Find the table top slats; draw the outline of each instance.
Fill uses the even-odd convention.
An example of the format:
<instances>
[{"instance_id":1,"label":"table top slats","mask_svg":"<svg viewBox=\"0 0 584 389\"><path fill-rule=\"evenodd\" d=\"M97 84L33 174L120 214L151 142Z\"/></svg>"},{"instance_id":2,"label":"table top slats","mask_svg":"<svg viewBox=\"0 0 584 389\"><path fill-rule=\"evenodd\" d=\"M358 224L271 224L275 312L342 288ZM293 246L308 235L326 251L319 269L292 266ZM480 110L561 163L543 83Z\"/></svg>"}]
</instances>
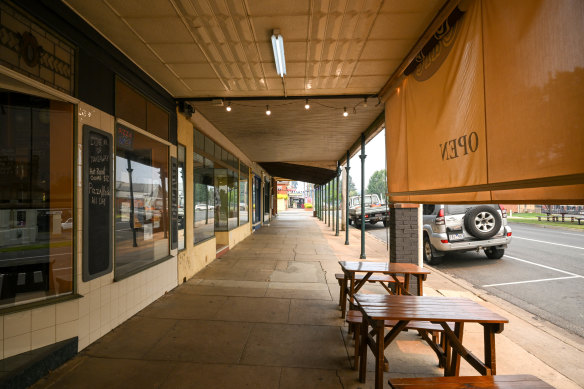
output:
<instances>
[{"instance_id":1,"label":"table top slats","mask_svg":"<svg viewBox=\"0 0 584 389\"><path fill-rule=\"evenodd\" d=\"M517 388L535 389L554 388L533 375L496 375L494 376L448 377L430 377L408 378L395 378L389 380L391 387L395 389L448 389L477 388L508 389Z\"/></svg>"},{"instance_id":2,"label":"table top slats","mask_svg":"<svg viewBox=\"0 0 584 389\"><path fill-rule=\"evenodd\" d=\"M455 297L415 296L370 295L356 294L355 299L364 314L374 320L401 320L434 321L470 322L487 323L508 323L507 319L472 300Z\"/></svg>"},{"instance_id":3,"label":"table top slats","mask_svg":"<svg viewBox=\"0 0 584 389\"><path fill-rule=\"evenodd\" d=\"M409 263L389 263L385 262L357 261L338 261L344 271L351 272L373 272L389 274L401 274L399 273L407 274L430 274L431 272L419 266Z\"/></svg>"}]
</instances>

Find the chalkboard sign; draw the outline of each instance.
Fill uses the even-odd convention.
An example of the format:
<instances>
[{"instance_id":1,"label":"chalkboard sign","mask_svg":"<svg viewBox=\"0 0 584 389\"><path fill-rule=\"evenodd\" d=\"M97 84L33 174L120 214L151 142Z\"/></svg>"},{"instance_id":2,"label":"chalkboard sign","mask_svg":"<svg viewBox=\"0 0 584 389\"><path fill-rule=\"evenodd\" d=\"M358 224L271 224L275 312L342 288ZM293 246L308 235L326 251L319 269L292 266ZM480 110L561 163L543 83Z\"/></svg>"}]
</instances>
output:
<instances>
[{"instance_id":1,"label":"chalkboard sign","mask_svg":"<svg viewBox=\"0 0 584 389\"><path fill-rule=\"evenodd\" d=\"M177 158L171 156L171 189L170 187L171 195L171 249L174 249L178 248L178 165Z\"/></svg>"},{"instance_id":2,"label":"chalkboard sign","mask_svg":"<svg viewBox=\"0 0 584 389\"><path fill-rule=\"evenodd\" d=\"M112 214L113 176L112 161L113 153L112 135L88 125L83 125L83 132L83 267L83 281L88 281L108 273L112 271Z\"/></svg>"}]
</instances>

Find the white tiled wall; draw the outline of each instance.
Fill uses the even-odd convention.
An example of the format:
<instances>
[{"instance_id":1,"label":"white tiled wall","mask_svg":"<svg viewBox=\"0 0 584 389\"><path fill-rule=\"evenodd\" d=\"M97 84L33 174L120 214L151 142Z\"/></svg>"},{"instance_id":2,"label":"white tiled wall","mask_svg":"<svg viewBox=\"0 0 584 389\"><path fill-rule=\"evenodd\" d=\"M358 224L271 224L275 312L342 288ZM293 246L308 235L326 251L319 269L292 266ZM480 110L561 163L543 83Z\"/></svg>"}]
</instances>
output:
<instances>
[{"instance_id":1,"label":"white tiled wall","mask_svg":"<svg viewBox=\"0 0 584 389\"><path fill-rule=\"evenodd\" d=\"M79 351L104 335L170 290L177 286L177 261L176 257L118 282L113 282L113 272L88 282L82 282L82 205L81 188L76 182L77 210L77 292L84 297L78 299L16 313L0 316L0 358L5 358L76 336L79 338ZM79 133L78 140L82 145L82 136L81 129L84 123L114 134L114 118L86 104L80 104L78 112Z\"/></svg>"}]
</instances>

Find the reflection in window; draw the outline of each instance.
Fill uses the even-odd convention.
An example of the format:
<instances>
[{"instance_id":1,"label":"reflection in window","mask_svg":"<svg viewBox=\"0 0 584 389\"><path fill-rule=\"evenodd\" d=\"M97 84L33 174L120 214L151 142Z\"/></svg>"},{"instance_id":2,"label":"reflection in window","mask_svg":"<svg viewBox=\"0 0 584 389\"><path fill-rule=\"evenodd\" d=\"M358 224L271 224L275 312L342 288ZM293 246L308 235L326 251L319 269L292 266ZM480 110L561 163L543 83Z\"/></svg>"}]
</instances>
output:
<instances>
[{"instance_id":1,"label":"reflection in window","mask_svg":"<svg viewBox=\"0 0 584 389\"><path fill-rule=\"evenodd\" d=\"M215 221L215 231L226 231L228 226L228 210L229 206L228 201L228 182L227 169L215 169L215 210L216 214Z\"/></svg>"},{"instance_id":2,"label":"reflection in window","mask_svg":"<svg viewBox=\"0 0 584 389\"><path fill-rule=\"evenodd\" d=\"M253 179L252 192L252 202L253 222L254 224L261 221L261 182L262 182L260 177L254 175Z\"/></svg>"},{"instance_id":3,"label":"reflection in window","mask_svg":"<svg viewBox=\"0 0 584 389\"><path fill-rule=\"evenodd\" d=\"M128 136L123 145L118 145L116 152L115 243L115 273L117 277L131 273L169 255L168 179L168 147L146 136L126 128Z\"/></svg>"},{"instance_id":4,"label":"reflection in window","mask_svg":"<svg viewBox=\"0 0 584 389\"><path fill-rule=\"evenodd\" d=\"M228 170L228 198L229 206L228 225L228 229L230 230L238 226L238 202L238 186L239 182L238 177L238 173L232 170Z\"/></svg>"},{"instance_id":5,"label":"reflection in window","mask_svg":"<svg viewBox=\"0 0 584 389\"><path fill-rule=\"evenodd\" d=\"M215 212L215 197L214 180L213 163L199 154L194 153L194 208L194 242L195 244L214 236Z\"/></svg>"},{"instance_id":6,"label":"reflection in window","mask_svg":"<svg viewBox=\"0 0 584 389\"><path fill-rule=\"evenodd\" d=\"M268 178L267 177L264 181L264 199L263 203L264 213L264 219L263 217L264 222L269 222L270 218L270 205L271 193L270 182Z\"/></svg>"},{"instance_id":7,"label":"reflection in window","mask_svg":"<svg viewBox=\"0 0 584 389\"><path fill-rule=\"evenodd\" d=\"M249 222L249 171L247 166L242 163L240 168L239 185L239 225L243 225Z\"/></svg>"},{"instance_id":8,"label":"reflection in window","mask_svg":"<svg viewBox=\"0 0 584 389\"><path fill-rule=\"evenodd\" d=\"M0 307L11 306L71 293L73 282L73 123L74 118L72 104L21 94L2 91L0 95L0 295Z\"/></svg>"},{"instance_id":9,"label":"reflection in window","mask_svg":"<svg viewBox=\"0 0 584 389\"><path fill-rule=\"evenodd\" d=\"M177 154L178 170L177 172L178 184L178 250L183 250L185 247L185 200L186 196L185 163L185 157L186 151L184 146L179 145Z\"/></svg>"}]
</instances>

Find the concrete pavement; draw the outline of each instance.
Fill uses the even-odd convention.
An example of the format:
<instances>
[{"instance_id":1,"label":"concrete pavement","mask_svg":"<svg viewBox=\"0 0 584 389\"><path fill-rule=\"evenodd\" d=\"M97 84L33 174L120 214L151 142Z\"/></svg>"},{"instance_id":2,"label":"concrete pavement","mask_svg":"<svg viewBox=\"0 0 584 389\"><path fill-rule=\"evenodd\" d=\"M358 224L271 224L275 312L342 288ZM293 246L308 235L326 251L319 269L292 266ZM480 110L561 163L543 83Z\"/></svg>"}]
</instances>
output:
<instances>
[{"instance_id":1,"label":"concrete pavement","mask_svg":"<svg viewBox=\"0 0 584 389\"><path fill-rule=\"evenodd\" d=\"M358 383L358 373L352 369L353 342L337 306L339 288L334 274L340 271L338 260L357 260L360 250L359 231L350 230L351 245L345 246L344 232L337 238L331 229L304 210L291 210L280 214L269 226L265 226L200 272L195 277L164 296L83 351L75 358L36 384L33 388L90 388L94 387L153 388L364 388L373 387L373 357L368 358L367 384ZM463 296L477 300L511 320L501 335L497 335L497 374L534 374L557 388L577 388L583 385L584 348L580 338L571 338L541 323L536 323L524 312L477 293L459 282L434 270L423 287L427 295ZM405 332L386 351L391 370L384 377L438 376L443 374L432 351L414 332ZM482 330L480 326L466 325L464 343L477 355L482 355ZM367 242L367 260L388 261L385 243L370 238ZM477 375L475 371L463 360L460 375ZM366 286L368 292L381 292L379 287Z\"/></svg>"}]
</instances>

